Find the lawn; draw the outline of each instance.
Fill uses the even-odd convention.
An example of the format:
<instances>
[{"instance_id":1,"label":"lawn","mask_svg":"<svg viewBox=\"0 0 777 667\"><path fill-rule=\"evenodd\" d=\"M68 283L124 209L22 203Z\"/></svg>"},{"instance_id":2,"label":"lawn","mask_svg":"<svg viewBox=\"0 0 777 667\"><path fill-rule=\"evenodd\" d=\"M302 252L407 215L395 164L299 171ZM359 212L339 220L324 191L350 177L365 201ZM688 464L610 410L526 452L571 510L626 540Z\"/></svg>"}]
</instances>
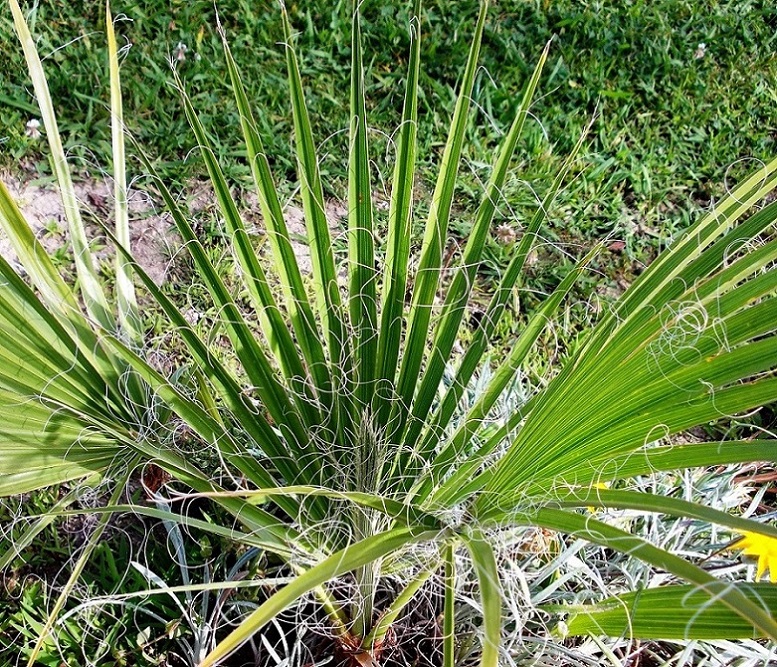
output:
<instances>
[{"instance_id":1,"label":"lawn","mask_svg":"<svg viewBox=\"0 0 777 667\"><path fill-rule=\"evenodd\" d=\"M506 221L521 222L536 199L531 186L555 172L589 120L596 119L579 166L580 177L565 191L553 216L557 242L587 242L611 234L626 241L626 250L637 260L651 257L649 249L687 225L690 214L709 205L730 184L776 152L777 10L771 2L663 0L658 2L502 1L494 3L486 30L465 157L467 168L456 200L460 215L457 230L464 235L497 139L505 133L522 88L547 40L554 39L531 126L518 150L518 165L508 186L512 211L501 211ZM127 124L145 150L157 160L165 175L183 182L203 173L199 161L190 157L194 142L171 79L170 60L174 61L194 104L237 185L246 186L248 174L240 147L238 118L231 102L212 1L137 2L112 9L129 20L117 24L120 41L128 46L122 68ZM67 151L78 168L94 175L109 164L110 143L103 5L98 2L43 3L29 16L44 57ZM322 174L328 196L344 197L345 165L338 158L346 142L349 53L349 2L289 2L317 142L323 155ZM274 171L281 182L294 182L287 81L284 72L281 26L275 2L219 1L218 10L250 92ZM425 3L419 141L421 192L429 188L449 122L454 87L465 62L469 30L478 8L474 0ZM406 2L386 6L368 1L363 5L368 109L376 155L387 155L383 148L397 126L408 47ZM0 95L0 165L34 178L49 173L40 143L25 136L25 124L37 114L8 13L0 18L0 56L5 78ZM377 173L386 178L385 161L378 161Z\"/></svg>"}]
</instances>

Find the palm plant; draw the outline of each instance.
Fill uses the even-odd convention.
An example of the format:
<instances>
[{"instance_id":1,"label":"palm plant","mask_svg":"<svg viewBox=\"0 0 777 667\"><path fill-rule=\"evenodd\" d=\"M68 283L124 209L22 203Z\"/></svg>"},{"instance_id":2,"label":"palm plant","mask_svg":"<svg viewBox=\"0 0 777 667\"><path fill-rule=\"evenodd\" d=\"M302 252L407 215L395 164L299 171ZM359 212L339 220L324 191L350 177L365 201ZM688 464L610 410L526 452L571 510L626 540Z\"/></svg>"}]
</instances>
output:
<instances>
[{"instance_id":1,"label":"palm plant","mask_svg":"<svg viewBox=\"0 0 777 667\"><path fill-rule=\"evenodd\" d=\"M251 307L246 313L209 259L186 215L139 148L138 152L219 312L229 351L213 350L133 258L129 245L123 128L116 42L108 10L116 222L105 234L117 245L115 310L96 273L75 198L42 66L17 0L8 0L41 110L75 253L77 288L64 283L4 186L0 183L0 221L26 271L26 280L0 257L0 494L11 495L77 480L112 479L115 490L40 636L43 642L112 513L131 510L191 525L274 554L287 562L295 576L217 644L202 648L199 665L216 665L302 595L315 594L340 641L363 664L378 657L390 626L428 578L442 570L444 586L444 664L453 665L456 552L469 552L479 586L482 606L481 664L497 664L502 626L500 580L491 535L527 526L556 531L631 555L688 582L627 598L614 613L609 606L575 610L568 632L636 633L648 637L777 637L776 599L769 585L726 581L679 556L595 517L586 507L632 509L700 520L774 540L777 528L701 505L630 489L629 480L649 472L773 459L776 444L771 438L676 445L669 438L691 427L762 406L777 399L776 240L768 234L777 216L777 202L756 207L777 184L777 160L765 165L720 201L652 264L600 320L556 376L505 419L495 419L494 406L516 377L596 248L570 274L531 316L465 415L458 414L462 395L487 360L492 339L550 207L568 175L582 140L539 202L463 356L454 357L478 265L549 49L539 59L499 151L460 262L443 286L443 257L488 4L482 1L414 271L410 253L420 61L420 0L414 4L402 124L399 128L385 248L376 242L358 8L353 16L346 278L338 270L327 220L315 146L286 10L283 15L298 175L312 261L311 278L300 271L247 91L224 38L225 57L271 252L270 262L258 256L196 111L182 92L182 103L205 163ZM168 509L118 504L132 468L151 461L195 493L208 496L235 520L228 526L180 517ZM164 314L189 358L187 372L167 377L149 362L134 290L137 279ZM407 555L421 543L408 583L379 615L375 608L375 589L383 574L408 567ZM165 423L182 424L218 468L185 455ZM25 533L18 548L65 511L68 497ZM348 603L333 594L328 582L351 573L354 581ZM677 610L671 620L655 614L670 604Z\"/></svg>"}]
</instances>

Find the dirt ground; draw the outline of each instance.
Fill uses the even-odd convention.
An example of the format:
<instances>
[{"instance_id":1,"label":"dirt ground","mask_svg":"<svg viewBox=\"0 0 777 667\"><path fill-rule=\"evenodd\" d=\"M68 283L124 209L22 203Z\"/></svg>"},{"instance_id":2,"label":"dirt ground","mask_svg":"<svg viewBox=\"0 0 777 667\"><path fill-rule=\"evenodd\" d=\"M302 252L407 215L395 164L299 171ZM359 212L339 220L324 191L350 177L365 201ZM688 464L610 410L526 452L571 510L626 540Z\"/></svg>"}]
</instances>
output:
<instances>
[{"instance_id":1,"label":"dirt ground","mask_svg":"<svg viewBox=\"0 0 777 667\"><path fill-rule=\"evenodd\" d=\"M165 282L181 245L170 216L158 206L146 192L132 188L129 193L129 215L131 250L138 262L158 285ZM6 185L37 238L50 255L57 255L67 260L70 248L68 226L58 188L53 185L42 185L34 181L25 182L6 172L0 172L0 180ZM113 255L113 249L105 241L95 221L99 220L110 223L113 212L113 188L108 181L89 179L74 184L76 196L81 206L81 212L97 261L109 260ZM294 250L303 274L311 274L312 266L306 235L304 212L300 207L292 203L285 207L285 217ZM203 214L216 206L212 190L207 184L193 183L185 197L189 212L193 215ZM243 206L243 217L249 232L261 235L266 233L256 197L249 195ZM342 221L347 215L347 208L342 202L331 201L326 204L326 213L334 234L342 230ZM16 268L21 269L11 243L0 229L0 254Z\"/></svg>"}]
</instances>

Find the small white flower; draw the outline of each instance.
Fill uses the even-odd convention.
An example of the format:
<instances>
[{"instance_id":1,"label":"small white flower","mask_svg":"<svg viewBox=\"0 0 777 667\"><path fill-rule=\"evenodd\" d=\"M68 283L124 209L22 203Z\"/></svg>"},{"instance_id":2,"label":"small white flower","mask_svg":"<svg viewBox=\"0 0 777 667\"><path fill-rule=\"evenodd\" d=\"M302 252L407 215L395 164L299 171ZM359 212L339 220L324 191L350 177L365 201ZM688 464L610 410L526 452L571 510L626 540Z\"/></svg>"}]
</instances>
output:
<instances>
[{"instance_id":1,"label":"small white flower","mask_svg":"<svg viewBox=\"0 0 777 667\"><path fill-rule=\"evenodd\" d=\"M698 44L696 49L694 53L694 59L700 59L704 57L706 53L706 44L702 42Z\"/></svg>"},{"instance_id":2,"label":"small white flower","mask_svg":"<svg viewBox=\"0 0 777 667\"><path fill-rule=\"evenodd\" d=\"M39 131L40 125L40 121L34 118L29 120L26 124L26 130L25 135L33 139L37 139L41 136L41 132Z\"/></svg>"},{"instance_id":3,"label":"small white flower","mask_svg":"<svg viewBox=\"0 0 777 667\"><path fill-rule=\"evenodd\" d=\"M188 46L182 42L179 42L173 51L173 57L176 61L181 62L185 61L186 57L186 53L188 50Z\"/></svg>"},{"instance_id":4,"label":"small white flower","mask_svg":"<svg viewBox=\"0 0 777 667\"><path fill-rule=\"evenodd\" d=\"M183 314L188 323L193 326L197 324L200 320L202 316L200 312L193 308L188 308Z\"/></svg>"},{"instance_id":5,"label":"small white flower","mask_svg":"<svg viewBox=\"0 0 777 667\"><path fill-rule=\"evenodd\" d=\"M499 243L506 245L514 243L517 239L517 232L510 224L501 224L496 228L495 233L496 238Z\"/></svg>"}]
</instances>

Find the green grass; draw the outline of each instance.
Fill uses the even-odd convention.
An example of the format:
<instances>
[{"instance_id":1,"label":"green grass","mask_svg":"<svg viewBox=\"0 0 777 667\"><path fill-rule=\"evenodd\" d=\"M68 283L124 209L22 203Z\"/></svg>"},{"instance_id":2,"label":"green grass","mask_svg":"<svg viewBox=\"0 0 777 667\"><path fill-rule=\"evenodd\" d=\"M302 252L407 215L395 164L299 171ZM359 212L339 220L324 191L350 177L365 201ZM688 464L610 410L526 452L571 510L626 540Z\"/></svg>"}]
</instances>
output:
<instances>
[{"instance_id":1,"label":"green grass","mask_svg":"<svg viewBox=\"0 0 777 667\"><path fill-rule=\"evenodd\" d=\"M468 172L458 193L459 233L464 234L495 143L506 128L520 92L546 40L557 36L541 86L544 97L533 106L537 121L527 129L510 190L513 211L502 211L504 219L521 221L535 198L530 183L555 172L590 117L598 115L576 182L563 194L554 212L553 242L576 244L612 233L625 240L629 259L649 260L658 244L686 225L692 212L721 194L720 183L733 181L775 152L777 12L771 2L681 0L606 2L504 0L495 4L487 26L475 99L482 110L473 117L467 141ZM158 160L166 175L183 181L202 172L199 162L186 157L195 144L174 89L168 61L180 42L189 48L177 68L207 129L216 136L231 177L242 185L249 176L238 147L239 123L231 104L211 0L145 2L115 3L112 10L133 20L117 24L120 42L132 43L122 67L126 120L144 147ZM104 7L94 2L53 3L43 0L32 16L43 54L67 149L91 173L108 164L110 145L106 59L102 27ZM256 105L258 121L279 182L294 181L281 29L276 2L220 1L219 13ZM302 70L316 135L325 155L341 156L346 141L349 52L349 2L289 2L302 58ZM422 186L428 186L450 119L456 77L465 62L468 31L478 7L474 0L427 2L422 58L429 68L423 73L419 131ZM407 51L406 2L398 9L367 1L363 6L367 76L368 114L376 131L390 133L396 128ZM7 11L0 21L0 62L7 63L0 102L0 165L15 170L22 163L39 175L47 172L41 142L25 137L25 124L36 112ZM329 195L344 195L345 163L325 157L321 172ZM703 59L693 55L700 43L708 45ZM376 132L372 139L378 149L387 142Z\"/></svg>"},{"instance_id":2,"label":"green grass","mask_svg":"<svg viewBox=\"0 0 777 667\"><path fill-rule=\"evenodd\" d=\"M118 667L159 665L166 653L182 651L178 644L192 640L193 627L179 605L189 604L188 612L195 613L201 608L200 597L194 596L194 603L183 594L164 594L127 596L127 592L149 590L158 592L161 580L168 586L179 586L188 582L201 583L206 568L225 578L240 554L231 543L187 529L185 563L180 564L171 556L172 540L161 525L135 517L114 521L84 571L78 594L67 602L65 619L60 623L35 664L53 667L105 664ZM0 599L0 666L16 664L11 658L26 659L71 564L93 527L92 516L69 516L46 527L21 555L11 558L3 572ZM21 518L22 511L33 515L43 513L64 495L65 487L59 492L46 490L0 503L0 523L3 527L2 545L9 549L22 534L28 522ZM139 563L159 578L158 582L149 581L133 562ZM134 494L135 501L142 498L139 488ZM249 590L243 599L256 597ZM184 569L188 576L186 582L182 576ZM73 507L85 507L77 502Z\"/></svg>"}]
</instances>

